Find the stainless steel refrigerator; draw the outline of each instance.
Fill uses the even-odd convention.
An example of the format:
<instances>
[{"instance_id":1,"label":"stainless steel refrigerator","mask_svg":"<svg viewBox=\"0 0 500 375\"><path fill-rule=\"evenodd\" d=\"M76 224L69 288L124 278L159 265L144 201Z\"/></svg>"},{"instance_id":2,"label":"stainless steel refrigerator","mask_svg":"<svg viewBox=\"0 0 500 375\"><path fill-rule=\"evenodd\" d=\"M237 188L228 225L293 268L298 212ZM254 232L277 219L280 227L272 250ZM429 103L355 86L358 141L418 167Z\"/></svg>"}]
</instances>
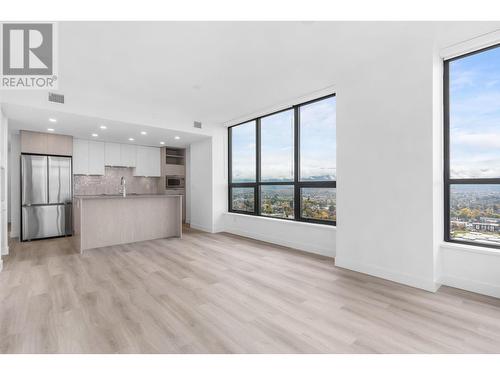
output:
<instances>
[{"instance_id":1,"label":"stainless steel refrigerator","mask_svg":"<svg viewBox=\"0 0 500 375\"><path fill-rule=\"evenodd\" d=\"M21 201L22 231L22 241L70 235L72 234L72 166L71 157L50 156L23 154L21 158Z\"/></svg>"}]
</instances>

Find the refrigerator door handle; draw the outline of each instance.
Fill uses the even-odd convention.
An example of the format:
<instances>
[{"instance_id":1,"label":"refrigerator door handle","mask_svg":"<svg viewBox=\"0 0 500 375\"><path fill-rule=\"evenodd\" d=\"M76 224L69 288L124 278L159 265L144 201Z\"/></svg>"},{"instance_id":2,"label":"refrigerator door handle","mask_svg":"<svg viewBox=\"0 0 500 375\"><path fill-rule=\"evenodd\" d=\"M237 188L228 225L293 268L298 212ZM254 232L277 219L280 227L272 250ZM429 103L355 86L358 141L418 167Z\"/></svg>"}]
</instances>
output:
<instances>
[{"instance_id":1,"label":"refrigerator door handle","mask_svg":"<svg viewBox=\"0 0 500 375\"><path fill-rule=\"evenodd\" d=\"M53 204L71 202L72 198L72 178L71 157L65 157L49 156L48 160L49 178L49 203Z\"/></svg>"}]
</instances>

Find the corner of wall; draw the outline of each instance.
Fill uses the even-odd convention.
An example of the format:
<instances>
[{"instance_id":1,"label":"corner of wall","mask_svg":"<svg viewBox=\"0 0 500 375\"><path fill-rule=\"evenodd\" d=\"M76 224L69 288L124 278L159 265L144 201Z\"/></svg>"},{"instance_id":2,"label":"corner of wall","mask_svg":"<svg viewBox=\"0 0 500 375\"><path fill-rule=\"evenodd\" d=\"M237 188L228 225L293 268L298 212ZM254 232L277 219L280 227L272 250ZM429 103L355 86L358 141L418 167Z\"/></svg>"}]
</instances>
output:
<instances>
[{"instance_id":1,"label":"corner of wall","mask_svg":"<svg viewBox=\"0 0 500 375\"><path fill-rule=\"evenodd\" d=\"M222 232L225 228L225 220L224 216L227 211L228 170L227 165L228 161L227 154L228 151L227 128L223 127L220 127L214 130L212 141L212 171L213 175L212 179L213 185L213 191L212 189L213 199L212 212L213 216L212 220L213 224L213 233Z\"/></svg>"},{"instance_id":2,"label":"corner of wall","mask_svg":"<svg viewBox=\"0 0 500 375\"><path fill-rule=\"evenodd\" d=\"M376 265L370 265L370 264L354 262L344 258L336 258L335 265L339 267L362 273L398 283L421 289L432 292L435 292L439 289L440 285L427 279L415 277L414 275L403 273L380 267Z\"/></svg>"},{"instance_id":3,"label":"corner of wall","mask_svg":"<svg viewBox=\"0 0 500 375\"><path fill-rule=\"evenodd\" d=\"M433 159L432 158L433 188L433 266L434 280L437 285L440 285L442 277L442 261L440 245L444 236L443 230L444 226L444 214L443 210L444 204L444 179L443 175L444 169L444 153L443 143L444 139L443 108L443 61L438 50L435 46L433 50L432 61L432 137L433 141L432 145Z\"/></svg>"}]
</instances>

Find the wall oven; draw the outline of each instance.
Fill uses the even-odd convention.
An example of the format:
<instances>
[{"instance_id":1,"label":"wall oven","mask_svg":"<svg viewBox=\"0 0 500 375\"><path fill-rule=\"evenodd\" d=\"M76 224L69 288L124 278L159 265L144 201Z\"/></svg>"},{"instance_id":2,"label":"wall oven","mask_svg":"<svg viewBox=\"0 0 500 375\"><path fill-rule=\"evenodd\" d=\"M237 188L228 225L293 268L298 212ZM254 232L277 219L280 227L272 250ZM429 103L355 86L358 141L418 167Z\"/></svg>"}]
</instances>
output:
<instances>
[{"instance_id":1,"label":"wall oven","mask_svg":"<svg viewBox=\"0 0 500 375\"><path fill-rule=\"evenodd\" d=\"M166 176L166 184L165 188L168 189L175 189L184 188L185 186L185 180L184 176Z\"/></svg>"}]
</instances>

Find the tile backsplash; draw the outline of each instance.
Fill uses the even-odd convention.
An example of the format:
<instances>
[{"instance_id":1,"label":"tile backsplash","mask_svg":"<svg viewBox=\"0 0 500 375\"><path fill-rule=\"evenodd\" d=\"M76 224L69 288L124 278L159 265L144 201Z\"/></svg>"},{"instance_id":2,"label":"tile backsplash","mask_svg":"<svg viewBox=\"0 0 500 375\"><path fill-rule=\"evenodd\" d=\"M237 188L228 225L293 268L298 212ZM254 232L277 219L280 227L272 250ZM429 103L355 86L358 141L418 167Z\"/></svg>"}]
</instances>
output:
<instances>
[{"instance_id":1,"label":"tile backsplash","mask_svg":"<svg viewBox=\"0 0 500 375\"><path fill-rule=\"evenodd\" d=\"M127 194L135 193L140 194L155 194L159 193L159 177L137 177L133 176L133 168L109 167L105 167L105 176L97 176L75 175L73 179L74 186L73 191L73 195L88 195L111 194L118 194L120 191L120 182L122 175L126 180Z\"/></svg>"}]
</instances>

